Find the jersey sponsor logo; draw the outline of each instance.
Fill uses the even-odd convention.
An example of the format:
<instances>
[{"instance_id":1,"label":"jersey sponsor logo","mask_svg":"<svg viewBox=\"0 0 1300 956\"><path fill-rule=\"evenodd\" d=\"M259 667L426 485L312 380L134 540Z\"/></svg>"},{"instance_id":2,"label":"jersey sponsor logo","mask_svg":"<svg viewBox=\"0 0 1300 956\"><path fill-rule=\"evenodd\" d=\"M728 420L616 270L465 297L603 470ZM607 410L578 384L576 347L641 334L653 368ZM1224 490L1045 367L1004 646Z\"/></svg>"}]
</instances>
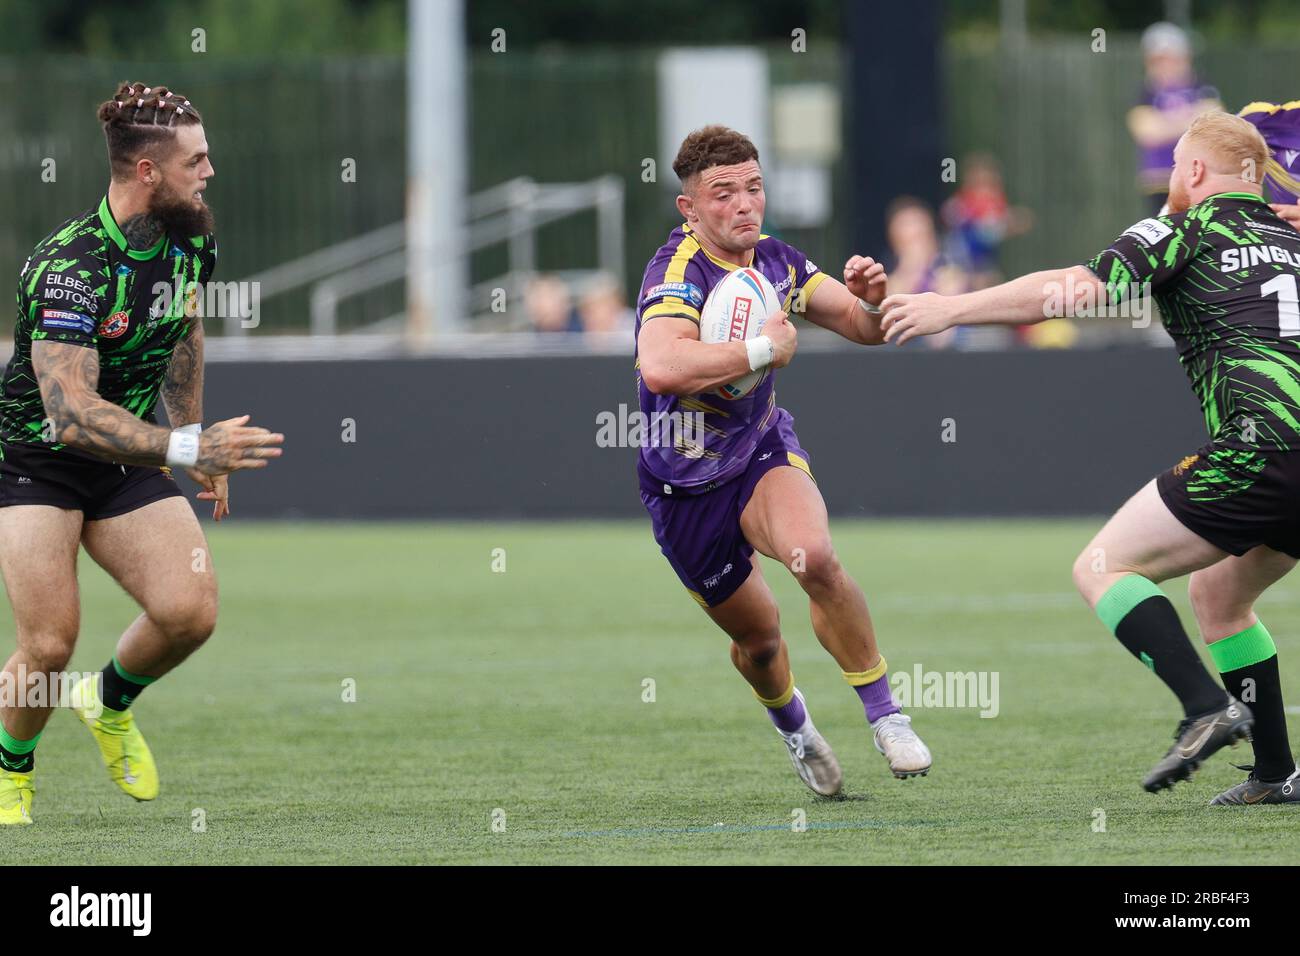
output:
<instances>
[{"instance_id":1,"label":"jersey sponsor logo","mask_svg":"<svg viewBox=\"0 0 1300 956\"><path fill-rule=\"evenodd\" d=\"M115 338L124 334L127 330L129 322L129 314L123 311L113 313L100 324L98 331L99 336L103 338Z\"/></svg>"},{"instance_id":2,"label":"jersey sponsor logo","mask_svg":"<svg viewBox=\"0 0 1300 956\"><path fill-rule=\"evenodd\" d=\"M88 311L95 311L97 298L89 284L73 276L63 273L48 273L42 280L39 300L51 303L63 303L71 307Z\"/></svg>"},{"instance_id":3,"label":"jersey sponsor logo","mask_svg":"<svg viewBox=\"0 0 1300 956\"><path fill-rule=\"evenodd\" d=\"M1220 268L1227 273L1250 268L1259 264L1282 264L1300 268L1300 255L1276 245L1252 245L1238 248L1230 248L1222 251L1220 257Z\"/></svg>"},{"instance_id":4,"label":"jersey sponsor logo","mask_svg":"<svg viewBox=\"0 0 1300 956\"><path fill-rule=\"evenodd\" d=\"M818 267L807 258L805 261L805 272L810 275L818 271Z\"/></svg>"},{"instance_id":5,"label":"jersey sponsor logo","mask_svg":"<svg viewBox=\"0 0 1300 956\"><path fill-rule=\"evenodd\" d=\"M45 285L47 290L57 287L64 287L88 295L92 294L93 290L89 284L74 276L64 273L48 273L45 278Z\"/></svg>"},{"instance_id":6,"label":"jersey sponsor logo","mask_svg":"<svg viewBox=\"0 0 1300 956\"><path fill-rule=\"evenodd\" d=\"M95 330L96 324L93 318L75 312L45 308L41 315L41 327L48 329L63 329L81 331L89 334Z\"/></svg>"},{"instance_id":7,"label":"jersey sponsor logo","mask_svg":"<svg viewBox=\"0 0 1300 956\"><path fill-rule=\"evenodd\" d=\"M679 282L666 282L655 286L648 290L643 299L643 305L668 297L677 297L697 308L703 304L705 296L702 290L693 283Z\"/></svg>"},{"instance_id":8,"label":"jersey sponsor logo","mask_svg":"<svg viewBox=\"0 0 1300 956\"><path fill-rule=\"evenodd\" d=\"M1154 218L1147 218L1135 224L1125 231L1122 235L1131 235L1148 246L1154 245L1173 233L1172 228L1159 220Z\"/></svg>"}]
</instances>

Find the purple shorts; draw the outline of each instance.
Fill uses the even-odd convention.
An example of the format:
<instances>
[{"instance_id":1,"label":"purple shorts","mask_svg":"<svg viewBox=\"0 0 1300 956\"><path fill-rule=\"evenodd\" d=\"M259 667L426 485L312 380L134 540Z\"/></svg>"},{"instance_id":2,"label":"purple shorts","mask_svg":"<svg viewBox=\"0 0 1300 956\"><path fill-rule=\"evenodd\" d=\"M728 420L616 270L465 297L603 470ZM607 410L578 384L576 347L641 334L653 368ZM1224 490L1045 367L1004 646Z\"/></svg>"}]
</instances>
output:
<instances>
[{"instance_id":1,"label":"purple shorts","mask_svg":"<svg viewBox=\"0 0 1300 956\"><path fill-rule=\"evenodd\" d=\"M795 466L812 476L807 452L802 449L792 427L794 419L783 410L778 410L778 418L757 445L744 471L720 486L704 493L666 495L653 491L657 484L644 473L641 477L641 498L651 517L654 536L681 581L700 605L714 608L736 592L752 571L750 558L754 550L742 533L740 518L759 480L774 467Z\"/></svg>"}]
</instances>

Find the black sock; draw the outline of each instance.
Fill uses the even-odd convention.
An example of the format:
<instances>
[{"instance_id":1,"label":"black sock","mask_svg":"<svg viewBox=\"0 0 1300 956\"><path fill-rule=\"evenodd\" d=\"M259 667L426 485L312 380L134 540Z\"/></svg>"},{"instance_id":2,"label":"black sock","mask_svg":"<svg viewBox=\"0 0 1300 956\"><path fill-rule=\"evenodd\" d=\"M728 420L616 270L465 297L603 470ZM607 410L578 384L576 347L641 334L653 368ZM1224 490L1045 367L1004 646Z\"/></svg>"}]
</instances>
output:
<instances>
[{"instance_id":1,"label":"black sock","mask_svg":"<svg viewBox=\"0 0 1300 956\"><path fill-rule=\"evenodd\" d=\"M1175 609L1166 596L1158 594L1140 601L1115 625L1115 636L1136 657L1148 666L1178 698L1187 717L1201 715L1218 709L1226 703L1224 692L1206 669L1181 624Z\"/></svg>"},{"instance_id":2,"label":"black sock","mask_svg":"<svg viewBox=\"0 0 1300 956\"><path fill-rule=\"evenodd\" d=\"M1261 780L1271 782L1285 780L1296 768L1290 748L1279 675L1278 658L1276 654L1265 660L1222 673L1221 677L1227 691L1250 707L1255 719L1252 737L1255 759L1255 774Z\"/></svg>"},{"instance_id":3,"label":"black sock","mask_svg":"<svg viewBox=\"0 0 1300 956\"><path fill-rule=\"evenodd\" d=\"M152 683L154 678L140 678L122 669L114 656L99 675L99 682L100 699L106 709L119 712L127 710L148 684Z\"/></svg>"},{"instance_id":4,"label":"black sock","mask_svg":"<svg viewBox=\"0 0 1300 956\"><path fill-rule=\"evenodd\" d=\"M20 773L32 773L34 766L34 750L22 754L14 752L0 743L0 766L7 770Z\"/></svg>"},{"instance_id":5,"label":"black sock","mask_svg":"<svg viewBox=\"0 0 1300 956\"><path fill-rule=\"evenodd\" d=\"M1295 765L1290 752L1279 674L1277 651L1272 638L1262 621L1257 619L1254 623L1240 632L1210 642L1209 649L1227 690L1250 708L1255 719L1252 741L1255 757L1255 773L1259 779L1270 782L1282 781L1294 771Z\"/></svg>"}]
</instances>

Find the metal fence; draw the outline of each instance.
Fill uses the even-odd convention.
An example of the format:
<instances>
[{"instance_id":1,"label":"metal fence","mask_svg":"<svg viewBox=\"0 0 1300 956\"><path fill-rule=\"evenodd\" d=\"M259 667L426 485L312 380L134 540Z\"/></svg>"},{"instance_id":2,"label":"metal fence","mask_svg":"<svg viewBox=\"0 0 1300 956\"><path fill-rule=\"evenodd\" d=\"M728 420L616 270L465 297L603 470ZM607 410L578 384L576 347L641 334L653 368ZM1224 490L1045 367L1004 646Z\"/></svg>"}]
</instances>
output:
<instances>
[{"instance_id":1,"label":"metal fence","mask_svg":"<svg viewBox=\"0 0 1300 956\"><path fill-rule=\"evenodd\" d=\"M71 58L0 59L0 245L0 276L14 277L32 246L64 219L94 204L106 182L106 162L94 110L124 78L163 82L186 93L203 112L217 174L208 195L217 216L221 255L218 279L239 279L402 220L405 200L405 60L394 57L276 61L205 61L198 55L184 62L132 64ZM965 39L950 42L944 56L950 156L959 159L973 149L989 150L1003 162L1010 199L1038 214L1034 232L1005 246L1002 265L1011 273L1084 259L1143 212L1134 185L1134 151L1123 121L1141 86L1141 60L1134 37L1114 35L1104 53L1092 52L1090 36L1034 38L1011 54L993 40ZM523 175L541 183L584 181L611 174L625 183L624 281L631 296L647 258L677 221L664 184L642 182L642 159L658 156L655 49L476 52L470 59L471 190L479 191ZM1197 62L1203 79L1219 87L1230 110L1256 99L1290 100L1300 96L1300 65L1291 49L1221 44L1207 48ZM572 216L544 227L538 235L536 266L545 272L591 267L597 262L595 213ZM806 54L775 46L767 50L773 84L819 81L839 86L846 50L812 45ZM397 279L339 305L339 329L356 328L403 311L405 287ZM307 331L311 306L305 288L267 302L256 334ZM846 254L847 225L839 208L826 228L781 231L818 261L832 263ZM508 271L507 249L498 246L471 255L475 282ZM869 122L869 104L844 110L843 123ZM907 96L906 75L880 96ZM845 188L843 169L834 169L836 195ZM343 175L346 160L355 161L355 182ZM41 178L53 160L53 182Z\"/></svg>"}]
</instances>

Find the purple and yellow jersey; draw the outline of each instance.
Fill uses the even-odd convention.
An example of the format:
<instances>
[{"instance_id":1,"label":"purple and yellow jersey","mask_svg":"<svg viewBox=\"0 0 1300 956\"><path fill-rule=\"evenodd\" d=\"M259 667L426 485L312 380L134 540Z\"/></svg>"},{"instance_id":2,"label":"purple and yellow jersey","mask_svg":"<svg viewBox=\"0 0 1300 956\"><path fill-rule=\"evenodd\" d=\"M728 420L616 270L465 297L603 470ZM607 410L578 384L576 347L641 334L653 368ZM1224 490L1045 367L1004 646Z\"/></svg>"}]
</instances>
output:
<instances>
[{"instance_id":1,"label":"purple and yellow jersey","mask_svg":"<svg viewBox=\"0 0 1300 956\"><path fill-rule=\"evenodd\" d=\"M749 394L733 401L711 392L692 396L656 395L646 387L640 375L638 358L637 385L646 436L641 445L638 468L643 484L661 495L678 489L687 493L704 492L742 473L757 445L777 416L772 372ZM637 306L636 331L652 319L673 316L700 323L700 310L713 287L736 265L712 257L702 246L686 223L674 230L646 267ZM750 264L771 282L786 313L801 311L811 294L826 277L804 254L774 237L761 235Z\"/></svg>"},{"instance_id":2,"label":"purple and yellow jersey","mask_svg":"<svg viewBox=\"0 0 1300 956\"><path fill-rule=\"evenodd\" d=\"M1265 102L1252 102L1242 109L1238 115L1257 126L1264 138L1271 152L1263 177L1265 195L1269 202L1288 205L1300 202L1300 116L1300 99L1279 105Z\"/></svg>"},{"instance_id":3,"label":"purple and yellow jersey","mask_svg":"<svg viewBox=\"0 0 1300 956\"><path fill-rule=\"evenodd\" d=\"M1171 169L1174 163L1173 154L1178 136L1166 142L1146 147L1139 147L1139 183L1144 193L1156 195L1167 192ZM1194 81L1158 90L1147 87L1137 105L1150 107L1162 113L1170 113L1188 108L1206 100L1218 100L1218 93L1213 87L1201 85Z\"/></svg>"}]
</instances>

